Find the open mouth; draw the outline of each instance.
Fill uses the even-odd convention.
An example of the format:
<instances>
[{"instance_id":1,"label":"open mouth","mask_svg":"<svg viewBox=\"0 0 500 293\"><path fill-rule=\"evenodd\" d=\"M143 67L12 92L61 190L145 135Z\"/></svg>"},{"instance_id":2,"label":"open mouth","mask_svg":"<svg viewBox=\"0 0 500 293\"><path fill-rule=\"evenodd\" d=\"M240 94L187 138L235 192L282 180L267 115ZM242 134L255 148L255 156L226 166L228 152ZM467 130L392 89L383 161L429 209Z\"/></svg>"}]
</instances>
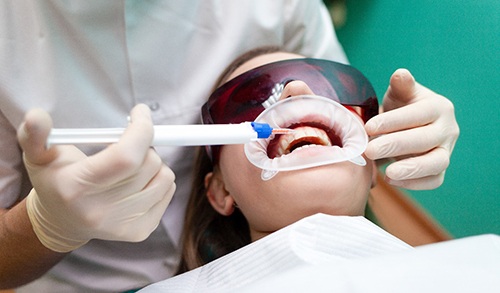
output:
<instances>
[{"instance_id":1,"label":"open mouth","mask_svg":"<svg viewBox=\"0 0 500 293\"><path fill-rule=\"evenodd\" d=\"M363 124L357 113L330 99L318 96L305 96L296 96L282 100L265 109L254 121L267 123L276 128L290 128L295 130L290 134L277 135L271 139L259 140L245 144L245 154L251 163L262 170L261 176L263 180L269 180L279 172L295 170L348 161L360 166L367 165L361 154L365 151L368 140Z\"/></svg>"},{"instance_id":2,"label":"open mouth","mask_svg":"<svg viewBox=\"0 0 500 293\"><path fill-rule=\"evenodd\" d=\"M287 155L297 150L313 146L335 146L342 147L342 140L339 134L337 134L335 130L317 122L303 122L299 123L296 123L286 127L295 130L292 134L278 135L269 142L267 149L267 156L271 159L285 155Z\"/></svg>"}]
</instances>

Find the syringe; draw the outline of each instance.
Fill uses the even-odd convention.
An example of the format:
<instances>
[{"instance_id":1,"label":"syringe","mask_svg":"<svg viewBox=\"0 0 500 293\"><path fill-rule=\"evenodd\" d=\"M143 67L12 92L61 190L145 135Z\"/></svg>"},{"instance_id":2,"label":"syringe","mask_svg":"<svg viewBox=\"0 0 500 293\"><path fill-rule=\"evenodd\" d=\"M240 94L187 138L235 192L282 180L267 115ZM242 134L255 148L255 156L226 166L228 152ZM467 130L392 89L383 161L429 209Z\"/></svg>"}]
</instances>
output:
<instances>
[{"instance_id":1,"label":"syringe","mask_svg":"<svg viewBox=\"0 0 500 293\"><path fill-rule=\"evenodd\" d=\"M207 124L185 125L158 125L154 126L154 137L151 143L152 146L192 146L215 145L242 144L260 139L268 138L273 134L286 134L294 131L293 130L284 128L272 128L268 123L244 122L237 124ZM118 142L125 129L123 128L53 128L47 140L47 146L53 145L64 144L78 145L81 144L109 144Z\"/></svg>"}]
</instances>

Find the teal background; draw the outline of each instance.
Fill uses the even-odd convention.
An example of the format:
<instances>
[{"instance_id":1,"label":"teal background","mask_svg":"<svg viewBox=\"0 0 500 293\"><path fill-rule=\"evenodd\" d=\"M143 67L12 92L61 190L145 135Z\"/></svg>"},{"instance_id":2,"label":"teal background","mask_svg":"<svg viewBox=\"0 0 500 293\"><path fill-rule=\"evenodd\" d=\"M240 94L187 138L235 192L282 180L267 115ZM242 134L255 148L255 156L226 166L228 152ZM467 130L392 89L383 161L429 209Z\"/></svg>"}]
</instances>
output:
<instances>
[{"instance_id":1,"label":"teal background","mask_svg":"<svg viewBox=\"0 0 500 293\"><path fill-rule=\"evenodd\" d=\"M500 68L500 0L465 1L451 0L390 1L346 0L346 23L336 30L352 65L365 74L372 82L381 101L393 71L401 67L408 68L420 83L449 98L454 103L456 117L460 127L460 135L454 150L444 183L440 188L430 191L406 191L456 238L487 233L500 234L500 169L499 165L500 129Z\"/></svg>"}]
</instances>

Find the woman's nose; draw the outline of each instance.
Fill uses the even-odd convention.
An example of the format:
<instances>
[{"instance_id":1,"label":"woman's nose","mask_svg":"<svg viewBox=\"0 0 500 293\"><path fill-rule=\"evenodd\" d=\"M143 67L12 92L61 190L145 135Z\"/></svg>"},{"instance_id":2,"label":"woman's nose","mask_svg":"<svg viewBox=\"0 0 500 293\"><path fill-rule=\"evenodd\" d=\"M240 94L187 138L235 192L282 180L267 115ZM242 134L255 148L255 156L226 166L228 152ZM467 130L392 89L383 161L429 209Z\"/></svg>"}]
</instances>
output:
<instances>
[{"instance_id":1,"label":"woman's nose","mask_svg":"<svg viewBox=\"0 0 500 293\"><path fill-rule=\"evenodd\" d=\"M305 95L313 95L314 93L305 82L297 80L296 81L292 81L286 84L281 94L280 99L281 100L292 96Z\"/></svg>"}]
</instances>

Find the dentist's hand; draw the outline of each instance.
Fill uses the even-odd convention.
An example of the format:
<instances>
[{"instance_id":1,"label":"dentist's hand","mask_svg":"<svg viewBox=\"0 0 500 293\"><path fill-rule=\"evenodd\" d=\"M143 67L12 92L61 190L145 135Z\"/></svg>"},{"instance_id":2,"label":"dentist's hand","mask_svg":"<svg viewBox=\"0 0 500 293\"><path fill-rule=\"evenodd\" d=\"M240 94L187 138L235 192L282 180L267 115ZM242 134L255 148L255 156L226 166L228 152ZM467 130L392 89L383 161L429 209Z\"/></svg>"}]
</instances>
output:
<instances>
[{"instance_id":1,"label":"dentist's hand","mask_svg":"<svg viewBox=\"0 0 500 293\"><path fill-rule=\"evenodd\" d=\"M386 167L386 180L393 185L410 189L433 189L438 187L443 183L445 171L449 164L450 157L459 134L459 128L455 117L453 104L446 98L417 83L409 71L404 69L399 69L391 77L389 87L383 99L383 112L367 122L365 127L368 135L375 138L369 142L365 155L372 160L395 157L396 161Z\"/></svg>"},{"instance_id":2,"label":"dentist's hand","mask_svg":"<svg viewBox=\"0 0 500 293\"><path fill-rule=\"evenodd\" d=\"M150 146L154 134L149 109L144 105L138 105L131 112L132 121L119 142L92 156L88 157L74 146L56 146L46 149L45 142L52 126L51 118L47 113L40 110L33 110L27 113L25 120L18 130L18 140L24 152L24 161L34 188L29 195L26 202L29 217L37 237L47 248L59 252L66 252L76 249L92 239L114 240L136 242L146 239L159 223L165 210L171 199L175 190L174 175Z\"/></svg>"}]
</instances>

